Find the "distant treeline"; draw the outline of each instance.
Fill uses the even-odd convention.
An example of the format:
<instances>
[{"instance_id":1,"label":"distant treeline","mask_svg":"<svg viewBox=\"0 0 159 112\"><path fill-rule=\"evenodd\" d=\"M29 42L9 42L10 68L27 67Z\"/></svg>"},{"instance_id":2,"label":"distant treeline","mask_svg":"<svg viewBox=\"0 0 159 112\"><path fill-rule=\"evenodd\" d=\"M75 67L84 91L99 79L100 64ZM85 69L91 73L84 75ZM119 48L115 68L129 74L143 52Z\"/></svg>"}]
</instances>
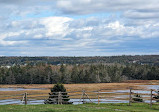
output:
<instances>
[{"instance_id":1,"label":"distant treeline","mask_svg":"<svg viewBox=\"0 0 159 112\"><path fill-rule=\"evenodd\" d=\"M134 63L144 65L142 64L155 65L159 65L159 55L145 55L139 56L141 55L132 56L128 56L122 55L124 56L103 56L85 57L0 57L0 66L4 66L21 65L25 65L27 64L34 65L38 63L42 63L54 65L63 64L91 64L98 63L103 64L114 63L127 64Z\"/></svg>"},{"instance_id":2,"label":"distant treeline","mask_svg":"<svg viewBox=\"0 0 159 112\"><path fill-rule=\"evenodd\" d=\"M134 64L125 65L117 64L108 65L102 64L86 64L80 65L82 64L76 65L78 64L72 65L52 65L41 63L34 65L28 65L24 66L20 65L16 65L9 68L5 67L0 67L0 84L42 84L63 83L99 83L114 82L118 82L131 79L131 80L135 79L146 80L159 80L159 67L157 66L144 65Z\"/></svg>"}]
</instances>

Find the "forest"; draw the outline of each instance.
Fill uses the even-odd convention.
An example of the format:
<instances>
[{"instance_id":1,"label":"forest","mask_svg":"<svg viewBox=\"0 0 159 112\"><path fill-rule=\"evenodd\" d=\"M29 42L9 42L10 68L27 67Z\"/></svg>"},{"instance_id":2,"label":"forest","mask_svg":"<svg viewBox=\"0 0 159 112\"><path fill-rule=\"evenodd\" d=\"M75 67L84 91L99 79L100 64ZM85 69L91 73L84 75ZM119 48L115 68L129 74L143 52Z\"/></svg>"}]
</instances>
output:
<instances>
[{"instance_id":1,"label":"forest","mask_svg":"<svg viewBox=\"0 0 159 112\"><path fill-rule=\"evenodd\" d=\"M102 64L100 63L105 64L115 63L124 64L129 64L133 63L140 64L157 65L159 65L159 55L137 55L133 56L129 55L124 55L120 56L104 56L80 57L47 57L4 57L0 57L0 66L6 66L21 65L25 65L27 64L34 65L38 63L44 63L53 65L64 64L93 64L95 63Z\"/></svg>"},{"instance_id":2,"label":"forest","mask_svg":"<svg viewBox=\"0 0 159 112\"><path fill-rule=\"evenodd\" d=\"M150 65L132 64L121 64L117 63L111 64L98 64L100 63L94 64L67 64L53 65L45 63L39 63L32 65L33 64L23 65L16 65L9 67L1 66L0 69L0 84L43 84L64 83L103 83L116 82L120 82L126 80L159 80L159 66L154 65Z\"/></svg>"}]
</instances>

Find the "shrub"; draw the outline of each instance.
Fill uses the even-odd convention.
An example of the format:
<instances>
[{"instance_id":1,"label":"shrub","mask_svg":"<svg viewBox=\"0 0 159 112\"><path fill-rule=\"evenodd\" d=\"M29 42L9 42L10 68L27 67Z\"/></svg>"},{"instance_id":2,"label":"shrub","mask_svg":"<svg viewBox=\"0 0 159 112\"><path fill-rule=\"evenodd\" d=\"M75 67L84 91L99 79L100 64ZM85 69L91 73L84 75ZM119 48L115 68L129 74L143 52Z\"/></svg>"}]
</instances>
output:
<instances>
[{"instance_id":1,"label":"shrub","mask_svg":"<svg viewBox=\"0 0 159 112\"><path fill-rule=\"evenodd\" d=\"M143 102L143 100L141 96L142 95L136 94L135 93L134 98L132 98L133 101L142 102Z\"/></svg>"}]
</instances>

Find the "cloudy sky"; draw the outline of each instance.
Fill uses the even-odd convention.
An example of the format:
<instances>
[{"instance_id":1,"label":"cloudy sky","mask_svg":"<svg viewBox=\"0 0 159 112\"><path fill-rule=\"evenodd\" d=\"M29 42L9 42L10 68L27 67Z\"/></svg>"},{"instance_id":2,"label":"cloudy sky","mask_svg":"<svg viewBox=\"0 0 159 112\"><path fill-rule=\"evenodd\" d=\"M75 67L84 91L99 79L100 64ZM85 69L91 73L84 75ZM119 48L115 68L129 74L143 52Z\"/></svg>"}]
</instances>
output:
<instances>
[{"instance_id":1,"label":"cloudy sky","mask_svg":"<svg viewBox=\"0 0 159 112\"><path fill-rule=\"evenodd\" d=\"M134 55L155 54L159 54L159 0L0 0L0 56L99 56L122 55Z\"/></svg>"}]
</instances>

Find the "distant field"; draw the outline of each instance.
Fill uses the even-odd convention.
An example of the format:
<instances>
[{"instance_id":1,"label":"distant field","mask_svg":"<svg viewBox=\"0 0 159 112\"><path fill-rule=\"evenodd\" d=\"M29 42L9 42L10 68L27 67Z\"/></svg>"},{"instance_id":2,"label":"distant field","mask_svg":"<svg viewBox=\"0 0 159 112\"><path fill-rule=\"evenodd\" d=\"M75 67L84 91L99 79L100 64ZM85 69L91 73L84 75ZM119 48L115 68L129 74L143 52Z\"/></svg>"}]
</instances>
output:
<instances>
[{"instance_id":1,"label":"distant field","mask_svg":"<svg viewBox=\"0 0 159 112\"><path fill-rule=\"evenodd\" d=\"M151 109L148 104L144 104L140 103L142 104L132 104L132 106L128 106L127 104L99 104L101 105L93 104L89 104L73 105L0 105L0 112L159 112L159 105L153 105Z\"/></svg>"},{"instance_id":2,"label":"distant field","mask_svg":"<svg viewBox=\"0 0 159 112\"><path fill-rule=\"evenodd\" d=\"M69 93L69 91L82 91L82 89L86 90L87 91L91 91L103 89L128 89L129 87L133 87L135 89L144 89L143 87L139 86L136 85L159 85L159 80L131 80L133 81L128 81L120 83L101 83L85 84L64 84L64 85ZM30 94L35 93L35 94L38 93L48 93L50 92L50 88L54 87L53 86L53 84L19 84L17 85L0 85L0 88L11 88L9 87L16 88L45 88L45 90L37 90L31 91L33 90L27 90L26 92ZM7 91L1 91L0 94L1 95L20 94L24 93L24 91L11 91L13 92Z\"/></svg>"},{"instance_id":3,"label":"distant field","mask_svg":"<svg viewBox=\"0 0 159 112\"><path fill-rule=\"evenodd\" d=\"M132 87L136 87L136 85L154 85L159 84L159 80L127 80L129 81L125 81L120 83L93 83L77 84L64 84L67 90L68 88L68 91L71 90L82 90L80 89L92 90L97 89L95 90L102 89L112 89L110 88L117 89L115 88L119 89L119 87L122 89L124 89L131 86ZM13 85L5 84L0 84L0 88L44 88L48 89L53 87L54 84L11 84Z\"/></svg>"}]
</instances>

